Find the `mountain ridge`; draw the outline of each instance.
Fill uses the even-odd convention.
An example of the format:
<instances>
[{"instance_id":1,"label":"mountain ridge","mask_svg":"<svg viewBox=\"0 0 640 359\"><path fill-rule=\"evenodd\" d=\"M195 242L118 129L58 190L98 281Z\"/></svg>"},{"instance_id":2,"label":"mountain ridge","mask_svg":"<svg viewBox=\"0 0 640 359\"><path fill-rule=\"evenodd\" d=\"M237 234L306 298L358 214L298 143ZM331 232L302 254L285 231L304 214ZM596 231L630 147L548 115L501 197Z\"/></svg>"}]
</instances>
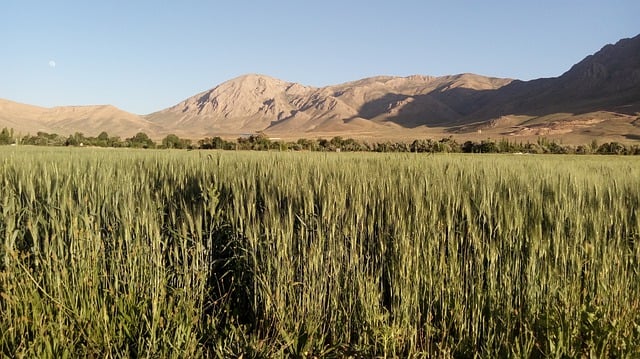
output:
<instances>
[{"instance_id":1,"label":"mountain ridge","mask_svg":"<svg viewBox=\"0 0 640 359\"><path fill-rule=\"evenodd\" d=\"M315 137L335 135L378 138L392 136L408 138L430 136L512 136L523 139L533 136L550 135L572 136L580 140L610 135L617 140L640 138L640 128L637 124L640 113L640 35L603 46L600 51L586 57L559 76L528 81L483 76L469 73L443 76L412 75L404 77L394 76L376 76L324 87L313 87L260 74L248 74L237 77L188 98L171 107L142 116L131 114L109 105L87 106L67 106L46 108L0 100L0 127L10 127L23 132L42 130L64 134L83 132L90 135L102 131L121 136L130 136L138 132L145 132L156 138L172 133L189 138L216 136L236 137L243 134L261 132L280 137Z\"/></svg>"},{"instance_id":2,"label":"mountain ridge","mask_svg":"<svg viewBox=\"0 0 640 359\"><path fill-rule=\"evenodd\" d=\"M150 121L166 126L176 122L194 132L209 124L212 133L229 131L242 132L268 131L281 132L303 132L348 130L349 125L357 124L370 130L378 130L410 124L415 113L403 111L403 106L414 101L416 96L457 88L465 88L481 90L498 88L512 81L508 79L491 78L469 73L439 77L418 75L404 77L392 76L377 76L324 87L315 87L289 82L258 74L243 75L187 99L174 106L146 116ZM428 110L429 116L443 118L446 122L457 116L457 112L435 99L419 100L430 105ZM399 116L395 125L384 119L393 115Z\"/></svg>"},{"instance_id":3,"label":"mountain ridge","mask_svg":"<svg viewBox=\"0 0 640 359\"><path fill-rule=\"evenodd\" d=\"M0 99L0 127L13 128L17 133L34 134L38 132L56 133L66 135L78 132L89 134L97 134L104 131L120 136L127 137L132 136L138 132L154 132L160 130L158 126L137 115L122 110L112 105L57 106L49 108L30 105L3 99Z\"/></svg>"}]
</instances>

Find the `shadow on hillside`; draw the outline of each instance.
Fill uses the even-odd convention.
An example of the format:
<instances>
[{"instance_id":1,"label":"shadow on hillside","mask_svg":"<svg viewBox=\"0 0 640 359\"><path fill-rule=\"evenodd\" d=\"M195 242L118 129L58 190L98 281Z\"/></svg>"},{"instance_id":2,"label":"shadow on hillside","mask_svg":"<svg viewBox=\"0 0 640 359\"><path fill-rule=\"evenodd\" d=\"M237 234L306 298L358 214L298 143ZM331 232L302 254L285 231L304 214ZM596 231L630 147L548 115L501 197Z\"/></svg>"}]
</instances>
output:
<instances>
[{"instance_id":1,"label":"shadow on hillside","mask_svg":"<svg viewBox=\"0 0 640 359\"><path fill-rule=\"evenodd\" d=\"M461 131L466 125L483 123L507 115L521 115L539 117L560 113L570 113L576 115L598 111L609 111L629 115L636 115L640 110L640 88L625 89L617 93L598 94L597 91L585 92L574 86L568 86L558 78L527 81L515 81L497 90L477 90L465 88L437 89L427 94L414 96L390 93L362 106L359 112L360 117L371 120L386 115L386 120L407 128L413 128L421 126L434 127L451 127L453 131Z\"/></svg>"},{"instance_id":2,"label":"shadow on hillside","mask_svg":"<svg viewBox=\"0 0 640 359\"><path fill-rule=\"evenodd\" d=\"M404 101L410 97L408 95L389 93L375 100L366 103L361 107L359 111L358 116L370 120L375 118L388 112L391 106L397 103Z\"/></svg>"}]
</instances>

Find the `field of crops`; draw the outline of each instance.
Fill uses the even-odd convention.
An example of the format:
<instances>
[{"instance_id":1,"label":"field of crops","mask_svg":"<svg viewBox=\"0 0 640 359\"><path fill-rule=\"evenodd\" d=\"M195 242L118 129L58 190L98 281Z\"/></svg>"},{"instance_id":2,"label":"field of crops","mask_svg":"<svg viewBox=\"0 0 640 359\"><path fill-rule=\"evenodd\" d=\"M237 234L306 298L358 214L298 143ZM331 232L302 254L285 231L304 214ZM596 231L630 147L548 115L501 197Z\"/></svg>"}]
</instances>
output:
<instances>
[{"instance_id":1,"label":"field of crops","mask_svg":"<svg viewBox=\"0 0 640 359\"><path fill-rule=\"evenodd\" d=\"M7 357L298 357L560 357L640 357L640 159L631 157L559 156L226 152L0 147L0 352Z\"/></svg>"}]
</instances>

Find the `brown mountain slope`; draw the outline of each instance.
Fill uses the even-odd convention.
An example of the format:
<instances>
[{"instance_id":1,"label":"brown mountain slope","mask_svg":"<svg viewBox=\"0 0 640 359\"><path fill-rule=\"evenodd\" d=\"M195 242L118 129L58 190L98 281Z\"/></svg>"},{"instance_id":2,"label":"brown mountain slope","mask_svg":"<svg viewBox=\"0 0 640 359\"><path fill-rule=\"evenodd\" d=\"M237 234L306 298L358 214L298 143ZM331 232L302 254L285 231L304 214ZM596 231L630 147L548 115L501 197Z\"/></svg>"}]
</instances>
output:
<instances>
[{"instance_id":1,"label":"brown mountain slope","mask_svg":"<svg viewBox=\"0 0 640 359\"><path fill-rule=\"evenodd\" d=\"M513 113L537 115L548 115L554 113L573 113L578 114L599 111L612 111L630 114L640 111L640 35L633 38L621 40L614 45L607 45L593 55L590 55L559 77L524 82L516 81L494 92L487 95L488 102L485 106L493 108L503 113L509 112Z\"/></svg>"},{"instance_id":2,"label":"brown mountain slope","mask_svg":"<svg viewBox=\"0 0 640 359\"><path fill-rule=\"evenodd\" d=\"M485 91L477 94L479 100L478 109L465 117L463 123L477 122L471 126L456 127L454 131L465 132L481 129L500 135L561 135L584 139L600 137L606 137L612 140L640 139L640 130L637 119L640 114L640 35L633 38L621 40L614 45L607 45L593 55L590 55L559 77L535 80L526 82L515 81L494 91Z\"/></svg>"},{"instance_id":3,"label":"brown mountain slope","mask_svg":"<svg viewBox=\"0 0 640 359\"><path fill-rule=\"evenodd\" d=\"M153 136L158 136L163 132L161 127L146 120L140 116L129 113L110 105L101 105L97 106L77 106L57 107L49 109L44 117L47 124L57 133L65 133L69 132L73 129L81 129L82 132L88 135L95 134L105 131L110 134L125 137L130 137L139 132L144 132Z\"/></svg>"},{"instance_id":4,"label":"brown mountain slope","mask_svg":"<svg viewBox=\"0 0 640 359\"><path fill-rule=\"evenodd\" d=\"M246 75L226 82L212 89L189 98L170 108L148 115L147 118L152 122L181 133L193 135L207 135L217 133L250 133L263 130L274 121L291 116L292 112L296 110L294 103L315 89L261 75Z\"/></svg>"},{"instance_id":5,"label":"brown mountain slope","mask_svg":"<svg viewBox=\"0 0 640 359\"><path fill-rule=\"evenodd\" d=\"M5 128L13 128L16 132L35 133L41 130L45 131L50 131L43 122L41 118L47 110L43 108L0 99L0 127Z\"/></svg>"},{"instance_id":6,"label":"brown mountain slope","mask_svg":"<svg viewBox=\"0 0 640 359\"><path fill-rule=\"evenodd\" d=\"M148 121L141 117L124 111L110 105L92 106L71 106L48 108L27 105L0 99L0 127L13 128L16 133L34 134L40 131L67 135L77 132L90 136L94 136L105 130L110 135L129 137L140 131L156 136L162 132L161 127Z\"/></svg>"},{"instance_id":7,"label":"brown mountain slope","mask_svg":"<svg viewBox=\"0 0 640 359\"><path fill-rule=\"evenodd\" d=\"M404 127L413 127L429 124L446 124L457 120L473 106L473 101L460 99L446 103L431 94L444 92L454 89L480 90L495 89L507 84L512 80L491 78L470 74L438 77L421 76L397 77L385 76L369 78L334 86L315 88L287 82L262 75L246 75L226 82L215 88L192 97L175 106L147 116L150 121L168 129L202 135L235 134L263 131L276 134L298 135L341 132L378 133ZM410 110L417 104L421 105L422 111Z\"/></svg>"}]
</instances>

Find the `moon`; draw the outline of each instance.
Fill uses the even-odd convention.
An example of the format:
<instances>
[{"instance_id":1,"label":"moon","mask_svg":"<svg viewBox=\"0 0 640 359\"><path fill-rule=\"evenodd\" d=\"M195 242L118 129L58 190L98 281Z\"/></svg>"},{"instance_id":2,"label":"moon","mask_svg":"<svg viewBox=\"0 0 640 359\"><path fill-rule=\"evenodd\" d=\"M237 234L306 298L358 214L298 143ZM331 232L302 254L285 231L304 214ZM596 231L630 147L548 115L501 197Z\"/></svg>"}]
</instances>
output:
<instances>
[{"instance_id":1,"label":"moon","mask_svg":"<svg viewBox=\"0 0 640 359\"><path fill-rule=\"evenodd\" d=\"M49 67L54 68L56 67L56 62L54 60L50 60L48 63Z\"/></svg>"}]
</instances>

